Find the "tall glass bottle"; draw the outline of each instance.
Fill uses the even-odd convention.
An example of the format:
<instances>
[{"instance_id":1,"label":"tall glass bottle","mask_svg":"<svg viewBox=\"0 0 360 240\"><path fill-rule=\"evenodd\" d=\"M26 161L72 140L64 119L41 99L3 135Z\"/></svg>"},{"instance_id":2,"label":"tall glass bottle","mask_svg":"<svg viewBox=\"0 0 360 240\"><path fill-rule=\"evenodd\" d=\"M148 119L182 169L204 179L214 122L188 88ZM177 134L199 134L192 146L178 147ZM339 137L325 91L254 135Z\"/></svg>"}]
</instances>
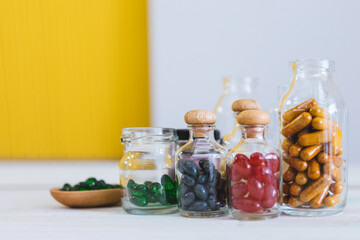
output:
<instances>
[{"instance_id":1,"label":"tall glass bottle","mask_svg":"<svg viewBox=\"0 0 360 240\"><path fill-rule=\"evenodd\" d=\"M231 107L234 101L241 99L256 99L257 95L257 89L258 79L251 77L224 77L223 80L224 89L222 94L215 107L214 112L216 114L217 122L217 129L219 129L221 134L226 134L230 132L234 128L233 113Z\"/></svg>"},{"instance_id":2,"label":"tall glass bottle","mask_svg":"<svg viewBox=\"0 0 360 240\"><path fill-rule=\"evenodd\" d=\"M282 208L284 212L291 215L312 216L320 216L329 215L341 212L346 205L347 191L347 161L348 151L347 138L348 134L347 127L347 109L341 95L333 82L334 63L326 59L305 59L295 61L291 63L293 78L289 91L284 97L280 106L281 114L281 140L283 153L282 158L287 167L283 175L284 183L285 203Z\"/></svg>"},{"instance_id":3,"label":"tall glass bottle","mask_svg":"<svg viewBox=\"0 0 360 240\"><path fill-rule=\"evenodd\" d=\"M235 150L228 153L227 159L228 181L228 203L230 211L233 217L241 220L273 218L279 216L282 199L280 159L278 150L267 143L265 136L266 125L268 125L270 120L268 113L258 110L247 110L240 113L237 119L243 133L242 141Z\"/></svg>"},{"instance_id":4,"label":"tall glass bottle","mask_svg":"<svg viewBox=\"0 0 360 240\"><path fill-rule=\"evenodd\" d=\"M213 217L222 216L228 213L226 205L226 155L227 151L216 142L214 138L214 132L216 117L214 113L204 110L192 110L185 114L185 121L188 125L190 132L190 139L186 144L177 150L175 155L176 167L176 176L179 187L178 192L178 203L180 207L180 212L183 216L190 217Z\"/></svg>"},{"instance_id":5,"label":"tall glass bottle","mask_svg":"<svg viewBox=\"0 0 360 240\"><path fill-rule=\"evenodd\" d=\"M239 144L242 138L242 135L240 127L237 120L237 117L240 112L247 110L258 110L260 109L260 105L256 100L248 99L241 99L233 102L232 106L233 114L233 118L235 118L233 125L234 126L232 130L225 135L222 139L222 146L229 151L235 147Z\"/></svg>"}]
</instances>

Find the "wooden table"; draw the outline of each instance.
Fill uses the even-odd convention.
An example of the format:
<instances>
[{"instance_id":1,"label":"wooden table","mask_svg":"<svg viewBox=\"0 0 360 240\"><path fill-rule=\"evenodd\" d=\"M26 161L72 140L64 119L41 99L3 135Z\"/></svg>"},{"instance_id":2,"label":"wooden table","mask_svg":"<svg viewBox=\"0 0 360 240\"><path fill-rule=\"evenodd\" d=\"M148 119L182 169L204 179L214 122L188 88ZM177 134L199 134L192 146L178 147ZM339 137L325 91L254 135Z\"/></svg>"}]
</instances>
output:
<instances>
[{"instance_id":1,"label":"wooden table","mask_svg":"<svg viewBox=\"0 0 360 240\"><path fill-rule=\"evenodd\" d=\"M65 181L73 184L90 176L94 176L113 183L118 182L118 171L117 162L91 162L0 162L0 240L21 239L79 239L168 239L180 239L184 240L193 239L260 239L264 240L295 239L307 240L332 239L360 239L360 166L352 166L349 171L349 193L347 207L343 213L335 216L314 218L283 216L276 219L261 221L239 221L227 217L212 219L191 219L182 217L177 214L154 216L136 216L125 213L121 207L114 207L90 209L72 209L62 206L53 199L49 193L49 188L62 185Z\"/></svg>"}]
</instances>

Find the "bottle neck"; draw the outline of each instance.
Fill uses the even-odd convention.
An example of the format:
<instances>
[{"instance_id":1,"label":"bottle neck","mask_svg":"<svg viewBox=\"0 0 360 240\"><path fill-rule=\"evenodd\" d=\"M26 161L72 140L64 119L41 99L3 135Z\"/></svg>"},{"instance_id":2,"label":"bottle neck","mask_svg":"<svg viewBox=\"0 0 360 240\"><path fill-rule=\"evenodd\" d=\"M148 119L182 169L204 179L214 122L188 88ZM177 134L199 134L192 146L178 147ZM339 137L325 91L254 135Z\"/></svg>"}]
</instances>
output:
<instances>
[{"instance_id":1,"label":"bottle neck","mask_svg":"<svg viewBox=\"0 0 360 240\"><path fill-rule=\"evenodd\" d=\"M295 75L297 80L299 80L309 82L323 82L330 81L332 80L333 72L328 70L322 69L308 69L304 70L298 69L300 70L294 71L294 75Z\"/></svg>"},{"instance_id":2,"label":"bottle neck","mask_svg":"<svg viewBox=\"0 0 360 240\"><path fill-rule=\"evenodd\" d=\"M200 124L198 125L188 125L188 128L190 132L190 140L202 139L207 140L214 140L215 142L214 133L215 127L214 125Z\"/></svg>"},{"instance_id":3,"label":"bottle neck","mask_svg":"<svg viewBox=\"0 0 360 240\"><path fill-rule=\"evenodd\" d=\"M243 125L240 127L242 132L242 138L246 141L266 142L265 136L265 134L266 126L260 125Z\"/></svg>"}]
</instances>

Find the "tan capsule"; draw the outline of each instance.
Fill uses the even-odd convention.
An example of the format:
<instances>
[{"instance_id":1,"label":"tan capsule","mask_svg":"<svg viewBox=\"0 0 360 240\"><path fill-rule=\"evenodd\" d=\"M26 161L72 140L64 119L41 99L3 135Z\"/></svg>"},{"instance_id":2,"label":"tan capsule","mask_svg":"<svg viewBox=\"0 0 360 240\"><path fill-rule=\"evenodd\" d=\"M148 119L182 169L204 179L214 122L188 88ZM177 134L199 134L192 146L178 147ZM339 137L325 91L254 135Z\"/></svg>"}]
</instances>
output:
<instances>
[{"instance_id":1,"label":"tan capsule","mask_svg":"<svg viewBox=\"0 0 360 240\"><path fill-rule=\"evenodd\" d=\"M300 200L303 202L308 202L311 200L323 190L330 184L332 180L330 176L326 174L324 174L319 178L302 191L300 195Z\"/></svg>"},{"instance_id":2,"label":"tan capsule","mask_svg":"<svg viewBox=\"0 0 360 240\"><path fill-rule=\"evenodd\" d=\"M289 200L290 196L283 196L283 202L284 204L288 204L289 202Z\"/></svg>"},{"instance_id":3,"label":"tan capsule","mask_svg":"<svg viewBox=\"0 0 360 240\"><path fill-rule=\"evenodd\" d=\"M299 137L298 141L300 145L305 147L308 146L321 144L329 142L331 142L333 137L334 137L333 132L327 131L329 130L325 130L323 131L318 131L311 133L306 134Z\"/></svg>"},{"instance_id":4,"label":"tan capsule","mask_svg":"<svg viewBox=\"0 0 360 240\"><path fill-rule=\"evenodd\" d=\"M317 159L319 163L323 164L329 162L331 157L326 153L324 152L322 152L318 154Z\"/></svg>"},{"instance_id":5,"label":"tan capsule","mask_svg":"<svg viewBox=\"0 0 360 240\"><path fill-rule=\"evenodd\" d=\"M342 146L341 148L342 140L342 132L339 128L338 130L337 128L336 135L333 139L332 144L332 151L334 154L335 155L342 155L338 153L342 152Z\"/></svg>"},{"instance_id":6,"label":"tan capsule","mask_svg":"<svg viewBox=\"0 0 360 240\"><path fill-rule=\"evenodd\" d=\"M315 117L319 117L327 119L330 119L330 115L327 111L322 108L317 106L312 106L314 107L311 107L309 111L311 115L315 118Z\"/></svg>"},{"instance_id":7,"label":"tan capsule","mask_svg":"<svg viewBox=\"0 0 360 240\"><path fill-rule=\"evenodd\" d=\"M288 153L289 151L290 146L294 144L293 143L289 138L284 138L284 139L281 145L282 148L285 153Z\"/></svg>"},{"instance_id":8,"label":"tan capsule","mask_svg":"<svg viewBox=\"0 0 360 240\"><path fill-rule=\"evenodd\" d=\"M284 182L283 185L283 193L288 195L289 193L290 195L290 189L289 191L290 185L288 183Z\"/></svg>"},{"instance_id":9,"label":"tan capsule","mask_svg":"<svg viewBox=\"0 0 360 240\"><path fill-rule=\"evenodd\" d=\"M308 182L308 178L306 174L307 173L302 172L298 172L295 178L295 182L299 185L304 185Z\"/></svg>"},{"instance_id":10,"label":"tan capsule","mask_svg":"<svg viewBox=\"0 0 360 240\"><path fill-rule=\"evenodd\" d=\"M283 160L288 164L294 168L299 171L305 171L307 169L308 165L308 163L299 159L286 154L284 154Z\"/></svg>"},{"instance_id":11,"label":"tan capsule","mask_svg":"<svg viewBox=\"0 0 360 240\"><path fill-rule=\"evenodd\" d=\"M342 193L343 189L343 185L340 183L333 183L332 185L331 183L330 190L333 194L338 194Z\"/></svg>"},{"instance_id":12,"label":"tan capsule","mask_svg":"<svg viewBox=\"0 0 360 240\"><path fill-rule=\"evenodd\" d=\"M302 149L302 145L301 147L298 143L293 144L291 147L290 145L289 151L290 155L294 156L292 157L297 157L299 156Z\"/></svg>"},{"instance_id":13,"label":"tan capsule","mask_svg":"<svg viewBox=\"0 0 360 240\"><path fill-rule=\"evenodd\" d=\"M311 124L313 128L317 130L334 129L338 129L339 126L337 122L328 120L323 118L317 117L313 119Z\"/></svg>"},{"instance_id":14,"label":"tan capsule","mask_svg":"<svg viewBox=\"0 0 360 240\"><path fill-rule=\"evenodd\" d=\"M287 170L285 171L283 175L283 179L287 182L293 181L295 178L296 174L295 169L290 166L289 166Z\"/></svg>"},{"instance_id":15,"label":"tan capsule","mask_svg":"<svg viewBox=\"0 0 360 240\"><path fill-rule=\"evenodd\" d=\"M327 207L332 207L339 203L341 200L341 196L338 194L337 194L330 196L326 197L324 201L324 205Z\"/></svg>"},{"instance_id":16,"label":"tan capsule","mask_svg":"<svg viewBox=\"0 0 360 240\"><path fill-rule=\"evenodd\" d=\"M324 200L328 193L329 189L329 185L323 189L317 196L310 201L310 206L313 208L318 208L322 206Z\"/></svg>"},{"instance_id":17,"label":"tan capsule","mask_svg":"<svg viewBox=\"0 0 360 240\"><path fill-rule=\"evenodd\" d=\"M319 178L321 174L320 167L319 163L314 159L310 161L309 166L307 170L307 174L310 179L314 180Z\"/></svg>"},{"instance_id":18,"label":"tan capsule","mask_svg":"<svg viewBox=\"0 0 360 240\"><path fill-rule=\"evenodd\" d=\"M301 130L297 135L298 138L303 135L311 132L310 131L308 128L304 128L306 129Z\"/></svg>"},{"instance_id":19,"label":"tan capsule","mask_svg":"<svg viewBox=\"0 0 360 240\"><path fill-rule=\"evenodd\" d=\"M338 151L336 155L337 156L341 156L343 153L343 149L341 145L338 149Z\"/></svg>"},{"instance_id":20,"label":"tan capsule","mask_svg":"<svg viewBox=\"0 0 360 240\"><path fill-rule=\"evenodd\" d=\"M300 194L302 190L302 186L299 185L295 183L293 183L290 187L290 194L293 196L299 196L299 194Z\"/></svg>"},{"instance_id":21,"label":"tan capsule","mask_svg":"<svg viewBox=\"0 0 360 240\"><path fill-rule=\"evenodd\" d=\"M295 208L305 204L305 202L301 201L299 198L295 197L290 197L289 199L289 203L288 203L290 206Z\"/></svg>"},{"instance_id":22,"label":"tan capsule","mask_svg":"<svg viewBox=\"0 0 360 240\"><path fill-rule=\"evenodd\" d=\"M317 103L315 99L309 99L303 102L291 109L285 112L282 117L286 122L290 122L302 113L308 111L309 111L310 108L317 105Z\"/></svg>"},{"instance_id":23,"label":"tan capsule","mask_svg":"<svg viewBox=\"0 0 360 240\"><path fill-rule=\"evenodd\" d=\"M312 159L318 154L322 151L323 147L322 143L317 145L315 145L307 147L302 150L300 154L301 159L305 161L308 161Z\"/></svg>"},{"instance_id":24,"label":"tan capsule","mask_svg":"<svg viewBox=\"0 0 360 240\"><path fill-rule=\"evenodd\" d=\"M282 129L282 135L289 138L306 127L310 124L312 119L311 115L307 112L303 112L288 124Z\"/></svg>"},{"instance_id":25,"label":"tan capsule","mask_svg":"<svg viewBox=\"0 0 360 240\"><path fill-rule=\"evenodd\" d=\"M329 162L325 164L324 163L323 170L325 174L329 174L332 178L333 180L337 182L341 182L342 180L342 175L341 170L337 167L331 162Z\"/></svg>"},{"instance_id":26,"label":"tan capsule","mask_svg":"<svg viewBox=\"0 0 360 240\"><path fill-rule=\"evenodd\" d=\"M343 159L341 157L337 156L333 156L332 155L331 160L334 164L335 166L339 168L341 167L343 163Z\"/></svg>"}]
</instances>

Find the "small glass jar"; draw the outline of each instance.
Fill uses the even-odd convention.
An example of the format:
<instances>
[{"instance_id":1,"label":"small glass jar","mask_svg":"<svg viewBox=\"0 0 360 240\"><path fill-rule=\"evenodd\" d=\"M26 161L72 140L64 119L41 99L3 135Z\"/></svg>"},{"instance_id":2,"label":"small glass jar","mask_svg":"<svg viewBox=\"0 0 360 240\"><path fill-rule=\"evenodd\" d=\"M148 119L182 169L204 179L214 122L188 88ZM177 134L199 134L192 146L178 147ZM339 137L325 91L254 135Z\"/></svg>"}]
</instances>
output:
<instances>
[{"instance_id":1,"label":"small glass jar","mask_svg":"<svg viewBox=\"0 0 360 240\"><path fill-rule=\"evenodd\" d=\"M177 211L177 206L175 173L174 156L177 138L175 129L165 128L124 128L122 131L123 134L121 140L125 147L123 156L119 163L120 171L120 184L126 187L126 191L122 199L123 209L129 213L136 214L162 214Z\"/></svg>"},{"instance_id":2,"label":"small glass jar","mask_svg":"<svg viewBox=\"0 0 360 240\"><path fill-rule=\"evenodd\" d=\"M273 147L268 144L265 138L266 125L270 122L270 116L265 112L258 110L246 110L239 114L237 120L240 125L243 136L242 141L234 151L229 152L227 157L228 185L229 192L228 201L230 212L234 218L242 220L251 220L273 218L279 216L282 197L280 162L279 152Z\"/></svg>"},{"instance_id":3,"label":"small glass jar","mask_svg":"<svg viewBox=\"0 0 360 240\"><path fill-rule=\"evenodd\" d=\"M215 114L209 111L201 110L194 110L188 112L185 116L185 121L188 125L190 132L190 136L189 140L186 144L176 151L175 159L176 163L176 177L179 184L178 197L178 203L180 208L180 212L183 216L190 217L216 217L225 215L228 213L226 205L226 150L217 143L214 138L214 126L216 119Z\"/></svg>"},{"instance_id":4,"label":"small glass jar","mask_svg":"<svg viewBox=\"0 0 360 240\"><path fill-rule=\"evenodd\" d=\"M190 135L190 131L187 129L177 129L176 131L178 138L177 145L177 149L178 149L183 146L189 141ZM220 131L218 130L214 130L214 135L215 141L219 143L220 141Z\"/></svg>"},{"instance_id":5,"label":"small glass jar","mask_svg":"<svg viewBox=\"0 0 360 240\"><path fill-rule=\"evenodd\" d=\"M248 99L241 99L233 102L232 106L233 116L235 120L234 121L234 128L222 138L222 140L221 145L226 149L229 151L238 145L242 138L242 135L240 127L237 120L237 117L240 112L247 110L256 110L260 109L260 105L256 100Z\"/></svg>"},{"instance_id":6,"label":"small glass jar","mask_svg":"<svg viewBox=\"0 0 360 240\"><path fill-rule=\"evenodd\" d=\"M291 62L291 68L293 72L293 80L289 90L282 100L280 107L282 119L280 132L281 136L281 145L283 152L282 158L286 167L283 174L284 186L284 196L283 212L290 215L309 216L322 216L335 214L343 211L346 204L347 192L347 161L348 151L347 146L348 127L347 109L342 97L332 80L334 67L334 62L326 59L305 59Z\"/></svg>"}]
</instances>

